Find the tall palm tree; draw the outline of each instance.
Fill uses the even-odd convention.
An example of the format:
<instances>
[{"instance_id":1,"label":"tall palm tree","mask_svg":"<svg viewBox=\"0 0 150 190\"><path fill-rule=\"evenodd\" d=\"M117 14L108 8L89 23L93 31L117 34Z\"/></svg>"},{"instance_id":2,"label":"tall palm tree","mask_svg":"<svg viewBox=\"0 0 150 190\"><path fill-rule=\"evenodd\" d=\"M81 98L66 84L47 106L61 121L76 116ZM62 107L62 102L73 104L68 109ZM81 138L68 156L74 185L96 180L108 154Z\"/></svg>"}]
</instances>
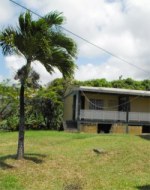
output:
<instances>
[{"instance_id":1,"label":"tall palm tree","mask_svg":"<svg viewBox=\"0 0 150 190\"><path fill-rule=\"evenodd\" d=\"M77 50L75 42L64 34L61 29L61 25L63 24L64 19L60 13L56 12L51 12L44 17L37 20L33 20L30 11L20 15L18 20L20 24L16 28L12 27L9 27L0 32L0 44L2 48L2 51L5 56L10 55L20 55L25 57L26 63L17 75L16 79L19 79L21 83L20 92L20 112L19 129L18 144L17 155L17 159L22 159L24 156L24 134L25 130L24 97L24 92L26 83L29 73L31 67L31 63L36 60L43 64L47 71L51 74L54 70L55 67L59 69L62 74L65 78L73 75L75 66L74 62L74 58L76 57Z\"/></svg>"}]
</instances>

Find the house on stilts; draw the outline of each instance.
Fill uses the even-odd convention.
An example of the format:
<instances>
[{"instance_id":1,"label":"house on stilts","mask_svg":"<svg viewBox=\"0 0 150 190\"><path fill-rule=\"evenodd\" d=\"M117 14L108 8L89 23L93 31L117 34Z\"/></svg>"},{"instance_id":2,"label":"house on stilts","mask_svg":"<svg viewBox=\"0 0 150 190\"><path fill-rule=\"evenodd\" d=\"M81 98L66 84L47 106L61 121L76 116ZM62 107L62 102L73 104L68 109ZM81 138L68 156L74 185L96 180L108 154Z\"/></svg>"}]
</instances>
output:
<instances>
[{"instance_id":1,"label":"house on stilts","mask_svg":"<svg viewBox=\"0 0 150 190\"><path fill-rule=\"evenodd\" d=\"M94 133L130 133L135 134L150 133L150 91L134 90L113 88L93 87L79 86L81 87L75 87L68 89L65 95L64 102L64 126L65 130Z\"/></svg>"}]
</instances>

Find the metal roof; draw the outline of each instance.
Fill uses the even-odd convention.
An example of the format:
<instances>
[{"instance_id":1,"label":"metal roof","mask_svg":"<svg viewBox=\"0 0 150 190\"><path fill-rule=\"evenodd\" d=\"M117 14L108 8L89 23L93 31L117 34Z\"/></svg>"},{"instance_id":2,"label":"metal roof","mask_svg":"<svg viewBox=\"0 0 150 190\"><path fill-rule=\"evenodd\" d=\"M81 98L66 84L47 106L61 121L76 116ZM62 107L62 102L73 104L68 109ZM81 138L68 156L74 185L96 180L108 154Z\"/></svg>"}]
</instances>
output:
<instances>
[{"instance_id":1,"label":"metal roof","mask_svg":"<svg viewBox=\"0 0 150 190\"><path fill-rule=\"evenodd\" d=\"M91 92L104 93L113 94L128 95L141 96L145 96L150 97L150 91L136 90L124 89L118 88L114 88L98 87L93 87L83 86L79 86L81 87L77 87L73 88L73 91L78 91Z\"/></svg>"}]
</instances>

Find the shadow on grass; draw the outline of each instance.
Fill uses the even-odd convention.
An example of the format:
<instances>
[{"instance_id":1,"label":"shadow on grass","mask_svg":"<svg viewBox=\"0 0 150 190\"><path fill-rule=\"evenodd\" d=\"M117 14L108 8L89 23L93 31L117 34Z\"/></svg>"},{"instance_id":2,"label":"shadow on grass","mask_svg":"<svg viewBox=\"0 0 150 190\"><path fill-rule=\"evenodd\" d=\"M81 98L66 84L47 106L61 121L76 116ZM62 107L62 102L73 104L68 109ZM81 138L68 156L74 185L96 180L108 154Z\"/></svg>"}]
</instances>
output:
<instances>
[{"instance_id":1,"label":"shadow on grass","mask_svg":"<svg viewBox=\"0 0 150 190\"><path fill-rule=\"evenodd\" d=\"M30 154L25 154L24 159L27 160L32 161L37 164L40 164L44 162L45 161L41 158L45 158L46 156L46 155L34 153L35 154L32 153Z\"/></svg>"},{"instance_id":2,"label":"shadow on grass","mask_svg":"<svg viewBox=\"0 0 150 190\"><path fill-rule=\"evenodd\" d=\"M146 140L150 140L150 134L142 134L144 135L140 135L138 136Z\"/></svg>"},{"instance_id":3,"label":"shadow on grass","mask_svg":"<svg viewBox=\"0 0 150 190\"><path fill-rule=\"evenodd\" d=\"M42 164L44 162L43 158L47 156L46 155L34 153L30 153L32 154L25 154L24 159L25 160L31 161L37 164ZM5 156L1 156L0 159L0 169L6 170L7 169L11 169L15 168L15 167L7 163L7 160L10 159L17 160L16 157L16 155L7 155Z\"/></svg>"},{"instance_id":4,"label":"shadow on grass","mask_svg":"<svg viewBox=\"0 0 150 190\"><path fill-rule=\"evenodd\" d=\"M141 186L138 186L137 189L140 190L150 190L150 185L145 185Z\"/></svg>"},{"instance_id":5,"label":"shadow on grass","mask_svg":"<svg viewBox=\"0 0 150 190\"><path fill-rule=\"evenodd\" d=\"M74 182L76 183L66 184L64 185L63 190L83 190L83 189L80 183L78 183Z\"/></svg>"}]
</instances>

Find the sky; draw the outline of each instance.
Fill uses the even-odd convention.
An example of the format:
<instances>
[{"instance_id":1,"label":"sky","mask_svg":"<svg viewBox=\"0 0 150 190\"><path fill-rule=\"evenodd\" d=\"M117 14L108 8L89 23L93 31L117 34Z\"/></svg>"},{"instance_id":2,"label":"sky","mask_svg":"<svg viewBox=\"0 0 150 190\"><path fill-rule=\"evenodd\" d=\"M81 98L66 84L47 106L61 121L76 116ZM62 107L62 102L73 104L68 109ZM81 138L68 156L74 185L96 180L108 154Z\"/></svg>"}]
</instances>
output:
<instances>
[{"instance_id":1,"label":"sky","mask_svg":"<svg viewBox=\"0 0 150 190\"><path fill-rule=\"evenodd\" d=\"M64 31L68 36L74 39L77 44L78 50L77 58L75 61L77 68L75 72L75 79L80 80L87 80L101 78L105 78L110 81L119 79L119 77L126 78L130 77L136 80L150 79L150 5L149 0L81 0L18 0L14 0L18 3L36 12L42 16L52 11L56 10L62 13L65 18L66 18L63 27L101 48L98 48L71 34ZM8 26L17 26L17 19L20 13L25 12L25 10L8 0L0 0L0 30L2 30ZM11 56L4 57L2 54L2 50L0 47L0 81L10 78L12 81L17 70L25 64L25 61L23 57ZM54 73L51 76L39 62L35 62L31 64L35 70L40 73L40 81L42 84L46 84L54 79L63 76L56 68ZM117 57L111 55L102 50L103 49L107 51L116 56ZM33 15L34 20L39 17Z\"/></svg>"}]
</instances>

